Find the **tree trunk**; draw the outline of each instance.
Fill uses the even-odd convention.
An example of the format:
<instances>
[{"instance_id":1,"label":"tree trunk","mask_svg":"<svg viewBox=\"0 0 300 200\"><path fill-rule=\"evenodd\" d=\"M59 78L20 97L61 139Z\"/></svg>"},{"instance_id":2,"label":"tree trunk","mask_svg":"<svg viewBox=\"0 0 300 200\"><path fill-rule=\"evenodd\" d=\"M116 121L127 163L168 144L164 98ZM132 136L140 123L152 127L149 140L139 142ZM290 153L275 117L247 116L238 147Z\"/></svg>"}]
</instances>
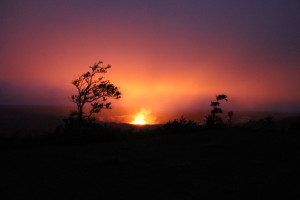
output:
<instances>
[{"instance_id":1,"label":"tree trunk","mask_svg":"<svg viewBox=\"0 0 300 200\"><path fill-rule=\"evenodd\" d=\"M83 106L78 106L78 119L80 119L80 121L83 117Z\"/></svg>"}]
</instances>

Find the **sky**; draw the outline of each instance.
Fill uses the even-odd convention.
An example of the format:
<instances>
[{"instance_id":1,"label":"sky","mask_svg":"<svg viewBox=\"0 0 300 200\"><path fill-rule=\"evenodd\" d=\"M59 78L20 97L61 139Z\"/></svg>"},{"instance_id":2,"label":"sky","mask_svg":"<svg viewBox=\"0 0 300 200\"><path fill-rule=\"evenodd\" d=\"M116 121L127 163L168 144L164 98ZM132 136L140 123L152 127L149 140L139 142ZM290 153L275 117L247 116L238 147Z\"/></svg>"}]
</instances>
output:
<instances>
[{"instance_id":1,"label":"sky","mask_svg":"<svg viewBox=\"0 0 300 200\"><path fill-rule=\"evenodd\" d=\"M223 105L234 110L252 110L294 112L300 112L300 0L153 0L0 0L0 105L73 105L69 97L77 91L71 82L75 77L87 71L89 66L100 60L112 66L105 77L118 86L123 94L121 99L113 102L113 107L142 108L155 112L176 112L202 110L208 110L210 105L216 94L227 94L229 101Z\"/></svg>"}]
</instances>

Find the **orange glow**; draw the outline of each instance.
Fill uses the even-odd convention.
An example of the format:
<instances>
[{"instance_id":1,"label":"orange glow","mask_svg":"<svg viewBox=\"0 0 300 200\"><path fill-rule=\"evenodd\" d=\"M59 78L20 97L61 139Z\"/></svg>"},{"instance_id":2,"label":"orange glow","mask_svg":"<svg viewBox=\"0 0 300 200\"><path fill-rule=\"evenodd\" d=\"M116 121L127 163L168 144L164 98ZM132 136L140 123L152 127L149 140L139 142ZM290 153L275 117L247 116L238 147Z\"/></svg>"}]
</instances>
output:
<instances>
[{"instance_id":1,"label":"orange glow","mask_svg":"<svg viewBox=\"0 0 300 200\"><path fill-rule=\"evenodd\" d=\"M140 125L151 124L155 123L155 117L151 116L151 111L147 110L143 108L142 108L139 113L135 115L134 120L130 123L133 124Z\"/></svg>"},{"instance_id":2,"label":"orange glow","mask_svg":"<svg viewBox=\"0 0 300 200\"><path fill-rule=\"evenodd\" d=\"M88 71L88 66L100 60L113 66L104 77L120 88L122 99L112 101L112 110L107 111L108 121L132 123L137 122L136 117L142 119L145 124L158 123L160 114L186 112L210 109L210 102L216 94L227 94L230 101L225 105L231 110L274 110L295 111L300 109L300 86L299 82L300 64L297 42L292 40L298 37L295 28L299 21L293 16L298 16L297 6L289 6L285 8L295 7L293 15L290 9L285 18L283 12L265 13L267 18L263 17L263 12L255 17L262 17L258 25L256 18L237 17L235 21L232 14L228 15L228 9L218 9L208 6L209 12L199 12L197 3L184 3L180 6L159 6L167 9L155 9L160 3L152 3L153 9L149 9L150 4L135 3L125 6L121 3L105 3L99 8L100 3L75 3L70 10L69 3L54 6L42 1L35 5L7 1L3 7L4 17L0 24L1 32L0 43L6 47L0 49L0 65L6 67L0 67L0 97L0 104L43 105L73 105L69 97L77 92L71 81L79 75ZM137 114L143 106L157 114L157 122L147 113ZM244 10L256 8L247 4ZM272 16L277 20L271 20L271 25L268 19ZM245 23L239 20L253 20ZM22 62L22 67L16 69ZM267 9L268 12L277 10ZM243 31L239 28L242 23ZM262 46L260 41L265 41ZM281 6L287 6L286 2ZM104 116L102 111L100 117Z\"/></svg>"},{"instance_id":3,"label":"orange glow","mask_svg":"<svg viewBox=\"0 0 300 200\"><path fill-rule=\"evenodd\" d=\"M145 119L145 115L141 114L137 114L134 120L133 122L132 120L132 124L141 125L145 125L146 123Z\"/></svg>"}]
</instances>

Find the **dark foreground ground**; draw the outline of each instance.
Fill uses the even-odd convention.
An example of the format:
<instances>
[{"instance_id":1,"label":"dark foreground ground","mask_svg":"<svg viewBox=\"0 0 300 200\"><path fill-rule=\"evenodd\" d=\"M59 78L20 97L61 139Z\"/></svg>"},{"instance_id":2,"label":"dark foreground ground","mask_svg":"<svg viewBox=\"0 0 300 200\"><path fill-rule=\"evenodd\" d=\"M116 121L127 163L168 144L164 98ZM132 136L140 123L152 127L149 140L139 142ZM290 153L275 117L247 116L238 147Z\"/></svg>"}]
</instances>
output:
<instances>
[{"instance_id":1,"label":"dark foreground ground","mask_svg":"<svg viewBox=\"0 0 300 200\"><path fill-rule=\"evenodd\" d=\"M271 199L277 197L281 199L299 199L300 191L300 169L297 163L300 159L300 153L299 149L300 143L299 136L296 132L246 131L237 130L224 133L220 131L206 131L197 133L160 135L153 137L124 141L93 144L84 144L52 145L16 148L2 148L0 156L0 183L2 199L129 199L133 198L146 199Z\"/></svg>"}]
</instances>

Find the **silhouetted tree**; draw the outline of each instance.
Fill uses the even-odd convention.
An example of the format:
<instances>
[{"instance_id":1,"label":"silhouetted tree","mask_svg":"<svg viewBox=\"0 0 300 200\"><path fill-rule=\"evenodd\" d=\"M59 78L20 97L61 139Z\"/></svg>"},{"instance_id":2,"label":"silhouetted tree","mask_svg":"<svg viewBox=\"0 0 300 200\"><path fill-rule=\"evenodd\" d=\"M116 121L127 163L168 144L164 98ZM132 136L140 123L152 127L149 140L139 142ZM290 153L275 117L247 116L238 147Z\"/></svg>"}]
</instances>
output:
<instances>
[{"instance_id":1,"label":"silhouetted tree","mask_svg":"<svg viewBox=\"0 0 300 200\"><path fill-rule=\"evenodd\" d=\"M231 127L232 126L232 122L233 112L231 111L232 112L228 112L228 126Z\"/></svg>"},{"instance_id":2,"label":"silhouetted tree","mask_svg":"<svg viewBox=\"0 0 300 200\"><path fill-rule=\"evenodd\" d=\"M228 95L223 94L218 95L216 97L217 101L221 100L225 100L228 101L227 96Z\"/></svg>"},{"instance_id":3,"label":"silhouetted tree","mask_svg":"<svg viewBox=\"0 0 300 200\"><path fill-rule=\"evenodd\" d=\"M216 101L212 101L211 104L211 105L213 108L211 111L211 115L206 116L206 126L210 126L210 127L223 124L222 118L216 115L223 113L223 110L218 106L220 106L220 102L219 101L223 100L228 101L227 97L228 96L224 94L220 94L216 96Z\"/></svg>"},{"instance_id":4,"label":"silhouetted tree","mask_svg":"<svg viewBox=\"0 0 300 200\"><path fill-rule=\"evenodd\" d=\"M107 73L107 70L112 67L108 64L105 68L100 66L103 62L100 61L89 67L90 69L88 72L84 73L77 78L73 79L72 84L77 88L77 94L71 96L72 101L77 105L77 111L72 111L71 116L73 118L81 120L84 119L91 119L92 114L100 112L103 108L107 109L111 109L111 102L107 102L108 98L112 98L119 99L121 96L121 94L118 87L113 84L108 80L104 80L104 77L98 75ZM90 103L91 107L87 115L84 115L84 109L86 104Z\"/></svg>"}]
</instances>

